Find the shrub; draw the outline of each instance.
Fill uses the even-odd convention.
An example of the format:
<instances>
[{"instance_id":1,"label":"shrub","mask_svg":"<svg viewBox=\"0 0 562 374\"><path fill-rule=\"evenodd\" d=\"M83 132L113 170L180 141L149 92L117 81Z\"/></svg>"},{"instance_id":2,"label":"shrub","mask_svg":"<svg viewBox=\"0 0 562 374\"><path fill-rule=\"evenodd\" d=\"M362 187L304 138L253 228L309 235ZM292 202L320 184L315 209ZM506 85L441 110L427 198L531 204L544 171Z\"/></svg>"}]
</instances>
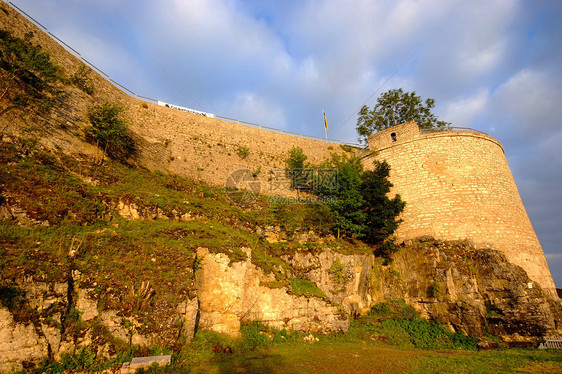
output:
<instances>
[{"instance_id":1,"label":"shrub","mask_svg":"<svg viewBox=\"0 0 562 374\"><path fill-rule=\"evenodd\" d=\"M249 155L250 151L248 147L244 146L239 146L236 152L238 156L242 159L244 159Z\"/></svg>"},{"instance_id":2,"label":"shrub","mask_svg":"<svg viewBox=\"0 0 562 374\"><path fill-rule=\"evenodd\" d=\"M293 234L297 231L305 231L312 230L322 235L327 235L332 231L334 224L334 215L328 206L324 204L280 204L272 205L270 209L277 224L285 230L289 234Z\"/></svg>"},{"instance_id":3,"label":"shrub","mask_svg":"<svg viewBox=\"0 0 562 374\"><path fill-rule=\"evenodd\" d=\"M293 294L298 296L315 297L321 298L328 301L328 298L321 289L318 288L316 284L310 281L297 278L290 278L289 280L291 285L291 289Z\"/></svg>"},{"instance_id":4,"label":"shrub","mask_svg":"<svg viewBox=\"0 0 562 374\"><path fill-rule=\"evenodd\" d=\"M125 160L131 156L136 152L136 146L133 140L128 134L128 127L127 122L120 117L124 110L122 107L105 102L104 104L92 107L88 112L88 116L92 126L85 129L86 137L88 140L97 144L99 148L104 150L110 158L117 160Z\"/></svg>"},{"instance_id":5,"label":"shrub","mask_svg":"<svg viewBox=\"0 0 562 374\"><path fill-rule=\"evenodd\" d=\"M370 317L377 317L380 322L381 333L388 338L389 343L404 347L413 347L425 349L441 349L452 348L475 349L478 338L470 337L461 332L452 333L439 324L429 321L416 315L414 308L406 303L402 300L390 300L388 301L374 305L368 313Z\"/></svg>"},{"instance_id":6,"label":"shrub","mask_svg":"<svg viewBox=\"0 0 562 374\"><path fill-rule=\"evenodd\" d=\"M16 322L27 324L37 319L37 311L29 305L25 296L25 292L23 291L10 281L6 283L2 280L0 284L0 304L6 307L11 312L13 317Z\"/></svg>"},{"instance_id":7,"label":"shrub","mask_svg":"<svg viewBox=\"0 0 562 374\"><path fill-rule=\"evenodd\" d=\"M340 144L340 148L344 151L350 153L353 151L353 147L349 145L345 144Z\"/></svg>"},{"instance_id":8,"label":"shrub","mask_svg":"<svg viewBox=\"0 0 562 374\"><path fill-rule=\"evenodd\" d=\"M42 50L41 46L31 44L33 33L29 32L24 35L23 39L12 36L8 31L0 30L0 79L7 83L0 94L0 100L6 99L13 105L17 107L26 107L34 104L37 109L44 111L49 110L59 99L61 92L59 84L63 79L59 67L50 61L50 55Z\"/></svg>"},{"instance_id":9,"label":"shrub","mask_svg":"<svg viewBox=\"0 0 562 374\"><path fill-rule=\"evenodd\" d=\"M443 294L444 294L443 285L440 283L434 280L430 286L428 288L427 292L427 296L431 298L437 298Z\"/></svg>"},{"instance_id":10,"label":"shrub","mask_svg":"<svg viewBox=\"0 0 562 374\"><path fill-rule=\"evenodd\" d=\"M382 257L384 260L383 264L386 265L390 264L392 261L391 254L397 251L398 247L395 242L395 238L391 237L384 241L383 243L379 244L374 252L375 256Z\"/></svg>"},{"instance_id":11,"label":"shrub","mask_svg":"<svg viewBox=\"0 0 562 374\"><path fill-rule=\"evenodd\" d=\"M303 151L301 147L294 147L289 151L289 156L286 162L287 171L286 172L287 176L291 182L291 188L299 190L308 190L310 183L312 169L310 167L306 162L307 158Z\"/></svg>"},{"instance_id":12,"label":"shrub","mask_svg":"<svg viewBox=\"0 0 562 374\"><path fill-rule=\"evenodd\" d=\"M253 321L242 325L240 330L243 337L241 348L245 350L251 350L269 345L272 341L268 334L270 330L262 322Z\"/></svg>"},{"instance_id":13,"label":"shrub","mask_svg":"<svg viewBox=\"0 0 562 374\"><path fill-rule=\"evenodd\" d=\"M386 302L378 303L372 307L368 313L368 315L373 316L387 318L413 318L416 314L414 308L410 305L406 304L403 300L390 300Z\"/></svg>"},{"instance_id":14,"label":"shrub","mask_svg":"<svg viewBox=\"0 0 562 374\"><path fill-rule=\"evenodd\" d=\"M469 349L475 349L478 338L469 337L462 333L452 333L446 330L443 326L426 320L418 316L412 318L390 319L382 322L384 333L390 340L399 345L411 345L417 348L426 349L460 348Z\"/></svg>"},{"instance_id":15,"label":"shrub","mask_svg":"<svg viewBox=\"0 0 562 374\"><path fill-rule=\"evenodd\" d=\"M331 276L333 281L337 284L341 284L345 282L345 275L344 271L345 269L345 265L341 263L339 258L336 258L331 267L329 270L329 272Z\"/></svg>"},{"instance_id":16,"label":"shrub","mask_svg":"<svg viewBox=\"0 0 562 374\"><path fill-rule=\"evenodd\" d=\"M201 364L212 360L215 356L212 347L215 346L224 348L229 346L234 352L238 351L238 345L236 341L228 336L209 330L198 330L190 344L183 347L181 355L185 358L187 364L190 366Z\"/></svg>"},{"instance_id":17,"label":"shrub","mask_svg":"<svg viewBox=\"0 0 562 374\"><path fill-rule=\"evenodd\" d=\"M78 70L78 71L73 74L70 79L71 83L89 95L93 95L94 91L94 88L89 76L91 69L84 65L81 65Z\"/></svg>"}]
</instances>

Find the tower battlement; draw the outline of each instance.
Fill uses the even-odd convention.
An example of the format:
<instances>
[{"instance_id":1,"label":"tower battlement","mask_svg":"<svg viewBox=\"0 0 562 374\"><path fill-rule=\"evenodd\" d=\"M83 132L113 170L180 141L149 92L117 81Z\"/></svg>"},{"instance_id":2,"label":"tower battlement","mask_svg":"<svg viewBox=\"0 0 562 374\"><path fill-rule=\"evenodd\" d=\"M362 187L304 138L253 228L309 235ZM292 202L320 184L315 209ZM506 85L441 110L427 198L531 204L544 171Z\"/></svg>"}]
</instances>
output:
<instances>
[{"instance_id":1,"label":"tower battlement","mask_svg":"<svg viewBox=\"0 0 562 374\"><path fill-rule=\"evenodd\" d=\"M397 238L401 241L427 235L444 240L460 240L469 239L479 246L494 248L504 252L510 261L526 270L529 276L542 287L554 293L555 287L544 254L521 199L500 143L489 135L468 129L439 131L422 133L415 122L408 122L379 132L369 137L368 142L371 150L376 151L370 159L385 160L391 165L390 180L394 185L391 194L400 194L407 204L401 216L403 220L396 233Z\"/></svg>"}]
</instances>

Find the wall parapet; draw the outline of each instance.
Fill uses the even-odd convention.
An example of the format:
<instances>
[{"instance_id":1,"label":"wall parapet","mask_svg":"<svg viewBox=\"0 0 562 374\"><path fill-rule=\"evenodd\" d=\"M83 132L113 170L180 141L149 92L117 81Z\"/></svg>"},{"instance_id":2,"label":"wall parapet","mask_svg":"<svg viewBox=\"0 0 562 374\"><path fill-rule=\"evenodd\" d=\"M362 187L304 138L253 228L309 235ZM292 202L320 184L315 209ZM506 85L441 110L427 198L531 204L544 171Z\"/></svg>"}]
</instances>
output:
<instances>
[{"instance_id":1,"label":"wall parapet","mask_svg":"<svg viewBox=\"0 0 562 374\"><path fill-rule=\"evenodd\" d=\"M428 129L420 129L414 120L400 125L382 130L372 135L368 138L368 142L370 150L376 150L380 151L397 146L402 146L409 143L440 137L471 137L483 139L490 141L498 146L504 152L503 147L500 142L488 134L479 130L463 127L454 127L450 126L442 128Z\"/></svg>"},{"instance_id":2,"label":"wall parapet","mask_svg":"<svg viewBox=\"0 0 562 374\"><path fill-rule=\"evenodd\" d=\"M497 145L502 151L502 153L505 153L503 147L499 141L487 134L483 132L456 131L442 131L438 132L432 132L424 134L417 138L403 143L402 144L411 142L420 141L432 138L445 137L470 137L477 138L489 141Z\"/></svg>"},{"instance_id":3,"label":"wall parapet","mask_svg":"<svg viewBox=\"0 0 562 374\"><path fill-rule=\"evenodd\" d=\"M476 129L465 127L447 126L445 127L438 128L424 129L420 129L420 133L423 134L439 132L454 131L459 131L474 132L486 135L490 135L482 131Z\"/></svg>"}]
</instances>

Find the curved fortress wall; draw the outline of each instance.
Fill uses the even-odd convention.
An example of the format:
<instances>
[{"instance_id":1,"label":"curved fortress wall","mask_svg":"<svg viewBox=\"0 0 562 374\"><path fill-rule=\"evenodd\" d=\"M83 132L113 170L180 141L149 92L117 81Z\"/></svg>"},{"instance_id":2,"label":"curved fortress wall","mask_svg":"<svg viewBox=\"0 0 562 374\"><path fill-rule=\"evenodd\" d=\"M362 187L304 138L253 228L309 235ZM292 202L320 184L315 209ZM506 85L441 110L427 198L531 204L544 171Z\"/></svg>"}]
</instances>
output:
<instances>
[{"instance_id":1,"label":"curved fortress wall","mask_svg":"<svg viewBox=\"0 0 562 374\"><path fill-rule=\"evenodd\" d=\"M502 250L511 262L522 267L541 287L554 292L554 284L541 247L522 202L500 143L488 135L465 131L445 131L422 134L414 121L375 133L368 139L370 149L379 151L373 158L387 161L391 167L390 179L394 185L392 193L399 193L407 204L402 216L403 221L396 234L400 241L427 235L444 240L470 239L477 245Z\"/></svg>"}]
</instances>

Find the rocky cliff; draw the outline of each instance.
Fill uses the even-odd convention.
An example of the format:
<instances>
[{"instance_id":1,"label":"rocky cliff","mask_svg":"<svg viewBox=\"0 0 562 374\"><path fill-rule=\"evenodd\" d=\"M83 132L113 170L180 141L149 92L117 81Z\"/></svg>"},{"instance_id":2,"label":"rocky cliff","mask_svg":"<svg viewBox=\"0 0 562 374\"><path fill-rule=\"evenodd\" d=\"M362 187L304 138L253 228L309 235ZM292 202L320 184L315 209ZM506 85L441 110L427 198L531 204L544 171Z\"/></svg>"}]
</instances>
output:
<instances>
[{"instance_id":1,"label":"rocky cliff","mask_svg":"<svg viewBox=\"0 0 562 374\"><path fill-rule=\"evenodd\" d=\"M391 265L382 265L382 260L371 255L348 255L326 248L312 253L302 250L286 256L285 261L291 266L285 271L288 278L306 280L320 291L313 295L301 293L288 283L278 282L272 272L268 274L253 263L251 248L241 248L247 255L245 260L232 262L226 255L199 248L194 262L195 270L184 268L184 276L193 282L189 296L175 298L179 302L157 305L160 325L151 327L137 315L130 316L123 308L107 309L96 296L96 289L83 287L85 275L75 273L72 282L60 283L19 279L8 289L2 289L3 301L12 300L11 310L4 305L0 310L0 353L3 358L0 370L7 371L11 366L30 365L46 357L57 358L63 351L71 351L80 346L97 347L99 356L108 359L126 344L172 347L182 341L189 341L197 329L208 329L238 337L241 324L256 320L275 328L319 333L346 332L350 318L366 312L376 303L401 298L415 307L419 314L449 327L450 331L462 331L473 336L493 335L507 342L526 342L534 345L541 337L559 332L562 313L559 301L553 300L519 267L509 263L503 254L497 251L477 249L467 242L441 242L427 239L408 243L397 252ZM151 294L139 288L137 303ZM170 287L168 298L178 291ZM12 299L5 297L11 291Z\"/></svg>"}]
</instances>

